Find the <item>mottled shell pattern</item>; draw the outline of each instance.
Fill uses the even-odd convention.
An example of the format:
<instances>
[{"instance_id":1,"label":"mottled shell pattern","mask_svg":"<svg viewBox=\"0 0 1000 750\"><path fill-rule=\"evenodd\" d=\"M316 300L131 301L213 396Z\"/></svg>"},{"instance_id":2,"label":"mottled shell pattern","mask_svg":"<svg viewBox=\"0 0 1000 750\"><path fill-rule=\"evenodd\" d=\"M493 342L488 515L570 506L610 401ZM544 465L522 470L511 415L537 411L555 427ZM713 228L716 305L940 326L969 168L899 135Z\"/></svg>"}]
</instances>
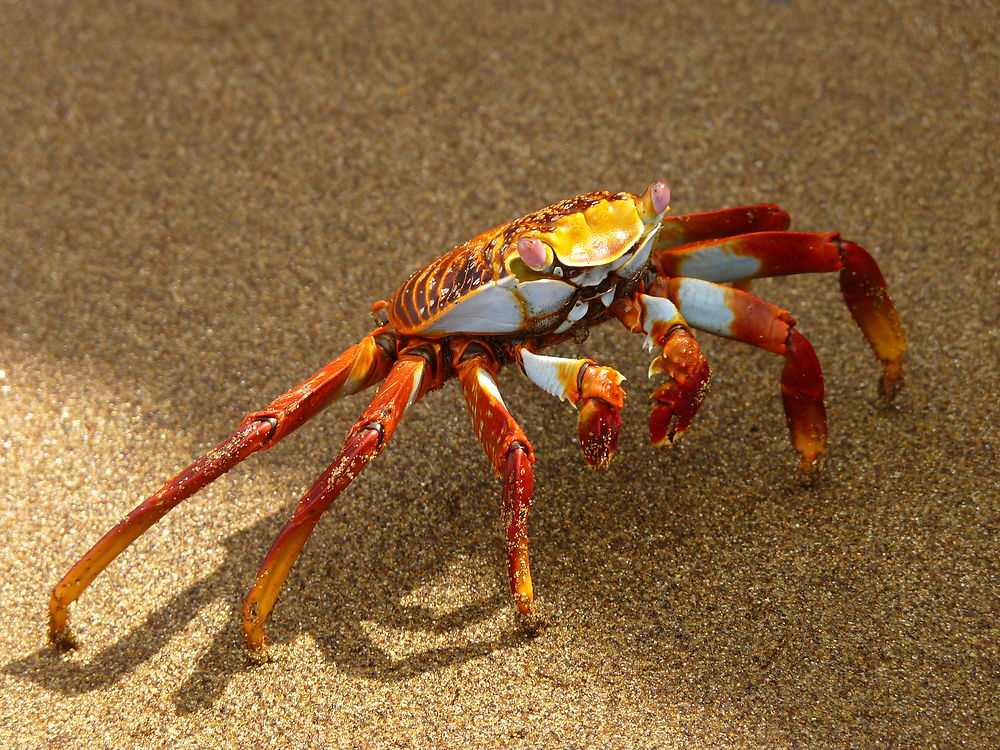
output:
<instances>
[{"instance_id":1,"label":"mottled shell pattern","mask_svg":"<svg viewBox=\"0 0 1000 750\"><path fill-rule=\"evenodd\" d=\"M644 269L668 198L651 198L656 182L640 198L627 193L596 192L568 199L486 232L447 253L410 277L391 299L388 310L389 323L402 334L435 337L463 333L490 335L535 334L566 331L599 303L604 308L613 301L619 282L632 279Z\"/></svg>"}]
</instances>

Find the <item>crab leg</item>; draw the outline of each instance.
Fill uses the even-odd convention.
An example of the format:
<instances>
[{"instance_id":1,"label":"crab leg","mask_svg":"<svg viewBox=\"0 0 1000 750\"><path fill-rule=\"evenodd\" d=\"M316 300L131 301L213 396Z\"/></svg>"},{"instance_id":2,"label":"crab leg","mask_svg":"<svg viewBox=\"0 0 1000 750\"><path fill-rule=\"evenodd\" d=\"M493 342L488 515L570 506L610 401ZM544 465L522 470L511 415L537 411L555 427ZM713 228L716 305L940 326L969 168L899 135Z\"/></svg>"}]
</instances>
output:
<instances>
[{"instance_id":1,"label":"crab leg","mask_svg":"<svg viewBox=\"0 0 1000 750\"><path fill-rule=\"evenodd\" d=\"M654 242L653 252L662 251L679 245L755 232L770 231L784 231L790 224L790 218L787 212L772 204L760 204L758 205L727 208L708 212L664 217L661 221L661 227Z\"/></svg>"},{"instance_id":2,"label":"crab leg","mask_svg":"<svg viewBox=\"0 0 1000 750\"><path fill-rule=\"evenodd\" d=\"M74 643L68 629L69 607L100 573L137 538L180 502L191 496L255 452L268 448L295 429L333 400L367 387L383 377L395 354L387 351L385 329L379 329L346 351L297 387L279 397L265 409L248 415L237 430L214 448L168 481L157 493L139 505L105 535L79 560L53 589L49 609L49 637L54 644L70 648Z\"/></svg>"},{"instance_id":3,"label":"crab leg","mask_svg":"<svg viewBox=\"0 0 1000 750\"><path fill-rule=\"evenodd\" d=\"M509 580L512 597L525 627L533 627L535 610L529 559L527 528L533 490L533 449L525 434L509 412L498 389L495 378L498 367L494 359L484 351L467 350L460 353L456 367L477 437L484 446L489 460L497 474L503 478L502 516L505 529Z\"/></svg>"},{"instance_id":4,"label":"crab leg","mask_svg":"<svg viewBox=\"0 0 1000 750\"><path fill-rule=\"evenodd\" d=\"M611 312L633 333L645 333L644 348L650 351L657 347L663 352L650 363L648 375L665 373L669 379L650 396L654 402L649 421L651 442L657 447L674 444L691 423L706 393L710 378L709 366L686 322L670 299L638 293L629 298L622 298L612 306Z\"/></svg>"},{"instance_id":5,"label":"crab leg","mask_svg":"<svg viewBox=\"0 0 1000 750\"><path fill-rule=\"evenodd\" d=\"M881 398L886 404L891 402L902 383L902 362L906 344L903 329L878 265L867 251L835 234L776 232L758 232L718 241L710 240L668 249L653 254L652 263L659 275L689 277L715 282L726 282L802 273L840 271L840 287L848 308L883 367L880 383Z\"/></svg>"},{"instance_id":6,"label":"crab leg","mask_svg":"<svg viewBox=\"0 0 1000 750\"><path fill-rule=\"evenodd\" d=\"M623 405L625 392L621 385L625 377L612 368L598 365L590 359L570 359L535 354L525 347L519 346L514 349L526 376L540 388L562 400L567 399L578 408L578 432L587 465L597 469L607 469L616 451L621 424L620 411Z\"/></svg>"},{"instance_id":7,"label":"crab leg","mask_svg":"<svg viewBox=\"0 0 1000 750\"><path fill-rule=\"evenodd\" d=\"M653 287L674 302L692 326L717 335L745 342L785 357L785 364L780 381L784 409L792 443L801 456L800 470L803 480L810 480L818 466L818 461L826 446L827 432L823 377L820 364L811 345L794 327L796 322L787 311L741 290L691 278L657 279Z\"/></svg>"},{"instance_id":8,"label":"crab leg","mask_svg":"<svg viewBox=\"0 0 1000 750\"><path fill-rule=\"evenodd\" d=\"M428 360L416 353L400 355L371 403L350 431L338 456L307 492L269 550L243 608L243 626L248 646L254 650L262 649L266 636L262 626L270 613L287 575L322 514L369 462L382 452L408 406L417 401L434 383L432 377L425 377Z\"/></svg>"}]
</instances>

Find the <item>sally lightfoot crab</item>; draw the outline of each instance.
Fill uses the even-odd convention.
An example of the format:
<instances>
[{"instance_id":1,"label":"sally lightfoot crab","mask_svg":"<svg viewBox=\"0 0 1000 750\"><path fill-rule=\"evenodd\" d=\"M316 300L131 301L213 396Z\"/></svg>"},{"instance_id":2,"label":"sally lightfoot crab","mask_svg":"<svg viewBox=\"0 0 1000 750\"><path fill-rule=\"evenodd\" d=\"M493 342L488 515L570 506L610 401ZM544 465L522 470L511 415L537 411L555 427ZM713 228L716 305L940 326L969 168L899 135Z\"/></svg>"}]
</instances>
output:
<instances>
[{"instance_id":1,"label":"sally lightfoot crab","mask_svg":"<svg viewBox=\"0 0 1000 750\"><path fill-rule=\"evenodd\" d=\"M410 277L389 301L374 304L375 329L336 359L262 410L249 414L233 434L168 482L106 534L55 586L49 606L49 636L55 644L69 645L68 608L111 561L173 507L258 450L269 449L334 400L381 382L371 403L351 429L338 456L309 489L271 547L243 607L243 626L249 648L258 650L266 643L263 625L293 564L323 513L371 460L384 450L408 406L457 375L477 434L503 484L502 503L510 587L516 609L529 626L535 615L527 532L535 456L530 442L504 404L496 380L500 368L514 363L540 388L577 406L579 435L587 465L607 468L617 446L624 392L619 372L588 359L568 359L540 354L546 347L568 340L582 341L590 327L615 318L657 352L648 370L663 380L651 395L650 436L656 446L673 444L691 423L708 387L710 372L692 331L699 330L751 344L783 357L780 387L790 436L804 476L813 474L827 442L823 379L818 358L788 312L745 291L748 280L761 277L837 271L845 303L882 365L880 395L888 403L901 385L904 333L880 270L868 252L837 234L788 233L789 215L769 203L668 218L669 189L656 181L642 194L596 192L572 198L490 230L447 253Z\"/></svg>"}]
</instances>

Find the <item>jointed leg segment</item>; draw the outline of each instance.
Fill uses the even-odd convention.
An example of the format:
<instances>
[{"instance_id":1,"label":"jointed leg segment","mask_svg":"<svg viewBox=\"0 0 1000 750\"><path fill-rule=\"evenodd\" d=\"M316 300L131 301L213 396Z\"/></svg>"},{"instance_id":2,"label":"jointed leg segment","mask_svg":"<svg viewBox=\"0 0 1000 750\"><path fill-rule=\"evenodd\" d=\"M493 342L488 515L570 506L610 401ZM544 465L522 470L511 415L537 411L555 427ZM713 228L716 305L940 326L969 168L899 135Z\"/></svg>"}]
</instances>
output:
<instances>
[{"instance_id":1,"label":"jointed leg segment","mask_svg":"<svg viewBox=\"0 0 1000 750\"><path fill-rule=\"evenodd\" d=\"M651 266L663 277L689 277L715 282L732 282L758 278L802 273L839 271L840 287L847 306L883 367L879 388L882 400L887 403L893 399L902 382L902 360L906 345L903 329L879 268L869 253L854 243L844 240L837 234L822 234L767 231L732 237L721 240L708 240L663 249L654 253Z\"/></svg>"},{"instance_id":2,"label":"jointed leg segment","mask_svg":"<svg viewBox=\"0 0 1000 750\"><path fill-rule=\"evenodd\" d=\"M700 213L671 216L665 216L661 221L661 228L654 243L654 251L662 251L679 245L757 232L786 230L790 224L789 214L773 204L759 204L759 205L735 207Z\"/></svg>"},{"instance_id":3,"label":"jointed leg segment","mask_svg":"<svg viewBox=\"0 0 1000 750\"><path fill-rule=\"evenodd\" d=\"M369 462L382 452L408 406L417 401L427 390L440 384L434 377L442 369L438 366L425 376L429 361L418 354L403 354L397 360L369 406L351 430L339 455L307 492L271 547L243 607L243 625L248 646L254 650L262 649L266 636L262 626L272 609L282 586L293 564L322 514Z\"/></svg>"},{"instance_id":4,"label":"jointed leg segment","mask_svg":"<svg viewBox=\"0 0 1000 750\"><path fill-rule=\"evenodd\" d=\"M237 430L217 446L167 482L158 492L138 506L94 545L70 570L54 588L49 605L49 638L59 646L73 646L73 641L67 630L70 606L100 573L137 538L180 502L191 496L255 452L270 447L299 426L333 400L365 388L383 378L395 357L395 342L384 329L378 329L297 387L276 399L268 408L248 415Z\"/></svg>"},{"instance_id":5,"label":"jointed leg segment","mask_svg":"<svg viewBox=\"0 0 1000 750\"><path fill-rule=\"evenodd\" d=\"M535 611L528 548L528 521L533 491L533 452L529 441L504 404L496 383L497 364L486 349L474 344L466 348L456 346L455 365L467 403L474 430L495 470L503 478L502 518L505 530L509 580L512 597L525 625L531 628Z\"/></svg>"},{"instance_id":6,"label":"jointed leg segment","mask_svg":"<svg viewBox=\"0 0 1000 750\"><path fill-rule=\"evenodd\" d=\"M803 479L809 480L818 465L818 459L826 447L827 433L823 378L819 362L811 345L794 327L795 321L787 312L744 291L692 278L660 278L654 284L654 290L672 300L692 326L717 335L745 342L774 353L783 355L786 360L781 379L783 404L793 446L801 455L800 469Z\"/></svg>"}]
</instances>

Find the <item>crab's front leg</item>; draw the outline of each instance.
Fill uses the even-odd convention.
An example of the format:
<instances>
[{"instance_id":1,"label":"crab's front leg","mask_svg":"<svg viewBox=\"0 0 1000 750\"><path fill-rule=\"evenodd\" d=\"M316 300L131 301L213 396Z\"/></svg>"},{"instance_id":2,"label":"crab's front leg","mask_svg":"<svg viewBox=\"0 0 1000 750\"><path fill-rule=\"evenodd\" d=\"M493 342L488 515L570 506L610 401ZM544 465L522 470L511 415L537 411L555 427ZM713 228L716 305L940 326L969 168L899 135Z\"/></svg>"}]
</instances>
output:
<instances>
[{"instance_id":1,"label":"crab's front leg","mask_svg":"<svg viewBox=\"0 0 1000 750\"><path fill-rule=\"evenodd\" d=\"M660 349L662 353L653 359L649 367L649 375L665 374L668 378L650 397L654 403L650 416L650 438L656 447L675 443L690 424L703 400L710 381L710 371L708 363L687 324L674 304L666 298L637 293L631 297L619 299L611 308L612 313L632 332L646 334L644 345L647 350Z\"/></svg>"}]
</instances>

